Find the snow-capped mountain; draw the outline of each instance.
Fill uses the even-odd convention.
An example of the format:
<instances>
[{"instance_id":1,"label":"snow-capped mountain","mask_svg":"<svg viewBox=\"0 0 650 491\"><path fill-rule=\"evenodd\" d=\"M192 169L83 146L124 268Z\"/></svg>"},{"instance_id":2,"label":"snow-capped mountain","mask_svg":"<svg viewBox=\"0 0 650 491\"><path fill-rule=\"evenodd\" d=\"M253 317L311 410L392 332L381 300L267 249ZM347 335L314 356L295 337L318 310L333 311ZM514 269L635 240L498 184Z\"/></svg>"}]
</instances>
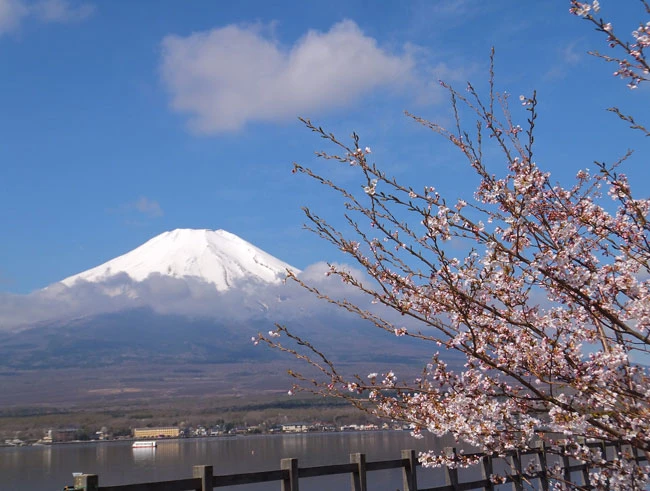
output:
<instances>
[{"instance_id":1,"label":"snow-capped mountain","mask_svg":"<svg viewBox=\"0 0 650 491\"><path fill-rule=\"evenodd\" d=\"M325 275L329 268L325 263L315 263L301 272L227 231L179 229L161 234L135 249L106 263L27 295L0 295L0 370L15 369L111 367L123 364L140 367L226 363L246 367L235 372L248 373L252 364L274 363L279 353L254 346L250 339L279 323L289 326L324 350L352 363L378 358L386 362L388 353L401 363L417 355L429 359L429 347L419 350L386 332L381 339L368 332L374 328L348 312L318 298L294 282L283 282L288 268L332 299L344 298L369 310L382 308L336 277ZM268 375L277 373L278 368L268 364Z\"/></svg>"},{"instance_id":2,"label":"snow-capped mountain","mask_svg":"<svg viewBox=\"0 0 650 491\"><path fill-rule=\"evenodd\" d=\"M152 273L179 279L188 278L197 279L213 285L219 291L229 290L236 282L243 280L252 280L267 283L279 283L286 275L287 268L299 273L297 269L274 257L235 235L223 230L176 229L159 235L148 241L134 250L94 268L62 280L63 285L72 286L80 280L93 283L106 281L119 274L125 274L135 281L145 281Z\"/></svg>"}]
</instances>

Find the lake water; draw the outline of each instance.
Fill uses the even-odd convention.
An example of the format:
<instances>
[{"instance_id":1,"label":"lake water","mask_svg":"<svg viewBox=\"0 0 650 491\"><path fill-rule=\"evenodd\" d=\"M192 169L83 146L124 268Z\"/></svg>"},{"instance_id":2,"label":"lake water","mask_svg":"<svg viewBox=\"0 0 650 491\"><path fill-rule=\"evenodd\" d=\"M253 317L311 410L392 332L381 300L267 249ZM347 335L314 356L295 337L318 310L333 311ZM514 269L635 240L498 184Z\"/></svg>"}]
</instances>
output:
<instances>
[{"instance_id":1,"label":"lake water","mask_svg":"<svg viewBox=\"0 0 650 491\"><path fill-rule=\"evenodd\" d=\"M98 473L100 485L111 485L179 479L192 477L192 465L213 465L215 475L279 469L281 458L298 458L300 467L349 462L349 454L359 452L366 454L367 461L398 459L402 449L422 450L452 445L451 441L427 436L422 439L415 439L407 432L382 431L342 433L269 435L158 441L157 449L131 449L131 442L105 442L7 448L0 448L0 491L55 491L72 484L72 472ZM350 489L350 475L300 479L300 489L307 491L323 491L335 489ZM378 491L402 489L401 469L370 472L368 476L369 489ZM419 486L432 486L442 481L441 470L418 470ZM222 488L234 491L277 491L280 487L279 481L261 484Z\"/></svg>"}]
</instances>

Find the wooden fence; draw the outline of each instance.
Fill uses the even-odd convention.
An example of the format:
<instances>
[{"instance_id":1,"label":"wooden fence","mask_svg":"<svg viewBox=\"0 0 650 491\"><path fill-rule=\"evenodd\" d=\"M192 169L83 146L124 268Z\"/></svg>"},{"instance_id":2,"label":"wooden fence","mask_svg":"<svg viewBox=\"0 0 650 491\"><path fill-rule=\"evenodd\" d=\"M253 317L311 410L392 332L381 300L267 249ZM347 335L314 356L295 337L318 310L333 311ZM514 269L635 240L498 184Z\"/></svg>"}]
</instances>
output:
<instances>
[{"instance_id":1,"label":"wooden fence","mask_svg":"<svg viewBox=\"0 0 650 491\"><path fill-rule=\"evenodd\" d=\"M193 466L193 477L179 480L109 486L100 486L98 475L86 474L75 476L74 490L90 491L206 491L221 487L276 481L280 483L281 491L299 491L300 479L314 477L347 474L351 475L351 491L367 491L367 473L375 471L390 469L401 469L403 478L403 491L461 491L477 489L494 490L500 485L509 485L513 491L523 490L525 483L544 491L549 489L549 466L560 465L564 480L590 489L588 466L569 457L549 450L541 444L538 448L523 452L512 452L506 458L481 454L463 454L464 458L479 457L480 479L471 481L460 480L463 468L453 467L444 468L445 484L427 488L418 487L417 476L418 461L415 450L402 450L400 459L367 462L365 454L359 453L350 454L350 463L308 467L299 467L297 458L282 459L280 469L276 470L224 475L213 475L213 466ZM591 448L599 448L606 459L612 460L625 449L619 444L589 443ZM633 455L638 463L648 458L637 451ZM455 459L458 454L452 447L444 450ZM493 479L496 464L500 464L499 477ZM530 461L525 465L521 463L525 457Z\"/></svg>"}]
</instances>

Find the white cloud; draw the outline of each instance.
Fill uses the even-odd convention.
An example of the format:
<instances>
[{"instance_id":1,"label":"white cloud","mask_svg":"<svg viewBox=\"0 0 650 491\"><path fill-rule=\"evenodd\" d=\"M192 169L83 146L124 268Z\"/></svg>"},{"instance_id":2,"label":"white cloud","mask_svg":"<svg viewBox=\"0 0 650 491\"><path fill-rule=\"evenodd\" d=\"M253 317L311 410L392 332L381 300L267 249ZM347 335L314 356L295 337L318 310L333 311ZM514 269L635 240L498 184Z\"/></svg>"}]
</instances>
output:
<instances>
[{"instance_id":1,"label":"white cloud","mask_svg":"<svg viewBox=\"0 0 650 491\"><path fill-rule=\"evenodd\" d=\"M141 197L135 202L129 205L129 207L134 209L143 214L153 217L163 216L163 211L161 207L157 201L149 199L143 196Z\"/></svg>"},{"instance_id":2,"label":"white cloud","mask_svg":"<svg viewBox=\"0 0 650 491\"><path fill-rule=\"evenodd\" d=\"M164 212L161 206L157 201L141 195L137 200L125 203L122 204L114 208L106 209L107 213L123 215L127 218L127 223L133 225L139 225L143 224L138 220L143 217L150 218L154 218L163 216Z\"/></svg>"},{"instance_id":3,"label":"white cloud","mask_svg":"<svg viewBox=\"0 0 650 491\"><path fill-rule=\"evenodd\" d=\"M171 95L171 105L174 110L190 114L190 128L198 132L208 134L241 129L247 122L285 120L326 108L341 107L352 103L365 93L379 87L404 87L414 79L414 61L408 53L392 54L378 46L377 41L365 35L353 21L345 20L336 24L327 32L309 31L290 48L283 47L275 40L265 35L261 26L241 26L231 25L185 36L169 35L162 40L162 75Z\"/></svg>"},{"instance_id":4,"label":"white cloud","mask_svg":"<svg viewBox=\"0 0 650 491\"><path fill-rule=\"evenodd\" d=\"M568 72L574 69L574 67L584 60L587 55L587 48L581 49L582 40L574 40L556 51L556 57L552 59L553 65L544 75L544 79L548 81L553 81L565 78Z\"/></svg>"},{"instance_id":5,"label":"white cloud","mask_svg":"<svg viewBox=\"0 0 650 491\"><path fill-rule=\"evenodd\" d=\"M460 17L465 17L472 12L476 10L475 2L468 0L440 0L437 2L429 5L429 12L437 17L443 17L447 18L450 17L456 19Z\"/></svg>"},{"instance_id":6,"label":"white cloud","mask_svg":"<svg viewBox=\"0 0 650 491\"><path fill-rule=\"evenodd\" d=\"M34 5L33 10L35 15L44 22L59 22L61 23L79 21L83 20L93 14L95 8L92 4L81 4L77 6L73 6L66 0L42 0Z\"/></svg>"},{"instance_id":7,"label":"white cloud","mask_svg":"<svg viewBox=\"0 0 650 491\"><path fill-rule=\"evenodd\" d=\"M29 10L22 0L0 0L0 35L4 33L10 32L18 28L23 18L29 14Z\"/></svg>"},{"instance_id":8,"label":"white cloud","mask_svg":"<svg viewBox=\"0 0 650 491\"><path fill-rule=\"evenodd\" d=\"M0 35L14 31L18 29L23 21L30 18L46 23L64 23L84 20L92 14L96 8L92 5L87 3L82 3L76 6L67 0L42 0L35 2L29 2L25 0L0 0Z\"/></svg>"}]
</instances>

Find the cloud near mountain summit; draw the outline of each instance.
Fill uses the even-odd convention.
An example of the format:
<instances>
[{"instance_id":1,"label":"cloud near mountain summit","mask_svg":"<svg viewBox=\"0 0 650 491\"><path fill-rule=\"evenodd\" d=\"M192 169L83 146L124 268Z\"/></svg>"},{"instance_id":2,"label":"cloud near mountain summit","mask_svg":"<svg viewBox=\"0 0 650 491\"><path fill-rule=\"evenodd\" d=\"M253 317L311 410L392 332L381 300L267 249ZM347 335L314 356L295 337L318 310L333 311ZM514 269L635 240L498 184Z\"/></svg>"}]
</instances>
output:
<instances>
[{"instance_id":1,"label":"cloud near mountain summit","mask_svg":"<svg viewBox=\"0 0 650 491\"><path fill-rule=\"evenodd\" d=\"M334 307L318 298L292 281L284 283L267 283L248 279L226 291L217 291L213 285L198 278L176 278L156 273L152 274L143 281L135 281L125 273L119 273L100 281L89 281L79 280L69 287L60 282L26 295L0 294L0 330L32 327L38 324L57 322L144 307L151 308L155 313L237 320L241 321L257 318L268 318L270 322L286 322L296 318L326 316L331 313ZM316 263L299 274L308 283L334 298L346 298L372 308L369 299L355 289L341 282L338 277L325 275L329 268L326 263Z\"/></svg>"}]
</instances>

